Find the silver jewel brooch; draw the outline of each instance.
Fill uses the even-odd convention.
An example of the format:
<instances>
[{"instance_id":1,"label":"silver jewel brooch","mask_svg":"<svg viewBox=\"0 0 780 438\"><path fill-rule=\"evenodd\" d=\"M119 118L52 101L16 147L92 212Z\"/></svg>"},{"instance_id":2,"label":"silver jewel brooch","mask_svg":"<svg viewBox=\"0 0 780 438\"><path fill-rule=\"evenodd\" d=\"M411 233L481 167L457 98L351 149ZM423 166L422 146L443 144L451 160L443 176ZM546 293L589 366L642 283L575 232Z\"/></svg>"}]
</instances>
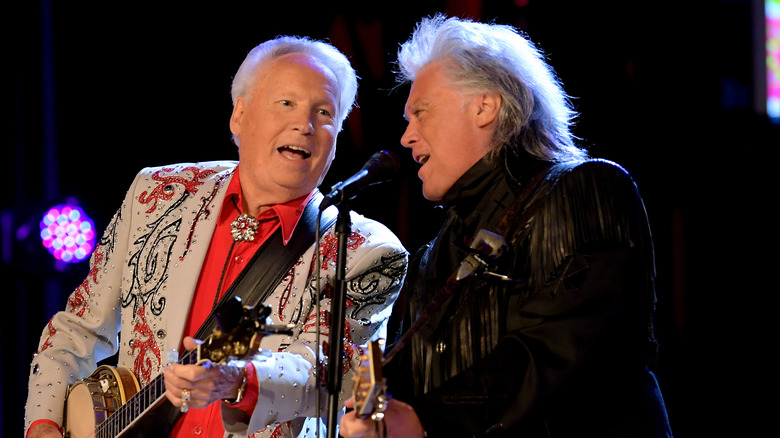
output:
<instances>
[{"instance_id":1,"label":"silver jewel brooch","mask_svg":"<svg viewBox=\"0 0 780 438\"><path fill-rule=\"evenodd\" d=\"M256 233L259 227L258 222L256 218L246 214L242 214L235 219L231 224L231 233L233 238L236 242L245 241L253 241Z\"/></svg>"}]
</instances>

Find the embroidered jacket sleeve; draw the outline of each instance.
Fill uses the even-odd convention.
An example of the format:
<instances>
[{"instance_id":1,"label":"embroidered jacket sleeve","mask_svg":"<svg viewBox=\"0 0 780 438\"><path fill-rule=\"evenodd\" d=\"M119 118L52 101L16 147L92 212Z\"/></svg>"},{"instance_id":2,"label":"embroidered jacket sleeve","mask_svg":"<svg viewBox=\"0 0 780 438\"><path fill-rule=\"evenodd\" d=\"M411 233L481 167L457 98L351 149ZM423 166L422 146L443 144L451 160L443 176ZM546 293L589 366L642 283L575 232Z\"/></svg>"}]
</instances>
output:
<instances>
[{"instance_id":1,"label":"embroidered jacket sleeve","mask_svg":"<svg viewBox=\"0 0 780 438\"><path fill-rule=\"evenodd\" d=\"M253 359L259 384L257 404L250 418L243 410L223 406L222 414L226 432L244 435L260 431L256 436L295 436L305 427L314 427L312 421L304 418L317 416L317 385L314 374L318 347L320 362L325 359L329 349L321 345L328 340L331 299L335 288L337 240L332 229L321 237L319 244L322 262L320 272L315 272L314 245L304 254L265 303L273 308L272 317L276 323L295 324L294 336L269 336L262 339L261 347L271 354ZM387 320L405 277L408 254L396 237L385 226L352 212L352 232L348 240L346 273L347 291L342 392L348 399L352 390L352 377L362 349L369 341L386 336ZM327 416L327 390L321 385L320 416ZM320 348L316 342L316 331L318 323L320 330ZM316 299L320 299L320 316L316 312ZM319 296L317 290L317 275L320 282ZM340 397L342 405L346 398Z\"/></svg>"},{"instance_id":2,"label":"embroidered jacket sleeve","mask_svg":"<svg viewBox=\"0 0 780 438\"><path fill-rule=\"evenodd\" d=\"M123 255L127 252L127 223L121 219L128 214L129 199L125 199L124 203L111 220L90 259L90 269L87 277L68 298L65 309L55 314L44 328L38 349L32 362L29 383L25 431L34 420L48 419L61 426L63 422L63 410L68 385L88 376L95 370L97 362L116 353L118 348L119 312L120 306L121 274L113 275L117 271L121 271Z\"/></svg>"},{"instance_id":3,"label":"embroidered jacket sleeve","mask_svg":"<svg viewBox=\"0 0 780 438\"><path fill-rule=\"evenodd\" d=\"M202 262L213 225L204 220L209 207L218 209L215 199L221 180L229 175L236 162L212 162L207 163L184 163L162 168L147 168L138 173L119 209L112 218L90 259L90 269L87 277L68 298L65 309L55 314L44 329L31 365L25 417L25 431L36 420L49 420L61 426L63 422L63 408L69 385L92 374L98 362L119 352L118 366L132 371L142 387L158 374L165 363L166 350L178 348L185 313L175 309L188 304ZM180 288L165 289L173 277L190 281L173 280ZM125 335L119 338L120 327Z\"/></svg>"}]
</instances>

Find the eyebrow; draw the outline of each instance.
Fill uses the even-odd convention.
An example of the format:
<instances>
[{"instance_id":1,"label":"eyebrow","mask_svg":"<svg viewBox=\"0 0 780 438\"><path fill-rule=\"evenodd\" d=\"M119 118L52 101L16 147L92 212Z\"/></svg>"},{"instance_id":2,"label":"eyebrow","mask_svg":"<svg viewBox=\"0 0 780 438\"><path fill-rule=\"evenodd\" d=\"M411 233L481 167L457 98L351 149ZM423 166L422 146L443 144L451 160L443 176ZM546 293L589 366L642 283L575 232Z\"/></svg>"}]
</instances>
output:
<instances>
[{"instance_id":1,"label":"eyebrow","mask_svg":"<svg viewBox=\"0 0 780 438\"><path fill-rule=\"evenodd\" d=\"M409 118L406 113L406 111L408 108L410 112L413 113L419 110L425 110L430 107L430 103L427 99L419 98L411 103L406 105L404 110L403 117L405 120L409 121Z\"/></svg>"},{"instance_id":2,"label":"eyebrow","mask_svg":"<svg viewBox=\"0 0 780 438\"><path fill-rule=\"evenodd\" d=\"M408 123L410 120L410 119L407 115L407 110L410 110L410 106L411 107L408 103L406 106L405 104L402 114L403 119L407 121Z\"/></svg>"}]
</instances>

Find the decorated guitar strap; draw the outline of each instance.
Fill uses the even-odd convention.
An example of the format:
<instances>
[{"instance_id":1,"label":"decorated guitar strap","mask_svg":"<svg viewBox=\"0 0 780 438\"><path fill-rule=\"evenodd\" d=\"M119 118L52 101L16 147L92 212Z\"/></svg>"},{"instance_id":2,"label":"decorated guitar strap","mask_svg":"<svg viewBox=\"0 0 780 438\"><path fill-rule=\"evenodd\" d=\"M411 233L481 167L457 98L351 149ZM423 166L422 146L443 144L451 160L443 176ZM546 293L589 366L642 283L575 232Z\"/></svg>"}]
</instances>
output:
<instances>
[{"instance_id":1,"label":"decorated guitar strap","mask_svg":"<svg viewBox=\"0 0 780 438\"><path fill-rule=\"evenodd\" d=\"M478 230L470 245L469 253L461 263L457 271L448 277L444 287L438 290L414 322L394 343L390 349L385 352L383 362L387 363L398 353L402 350L405 344L410 341L413 335L425 326L447 300L457 290L461 280L473 275L485 275L504 281L515 281L508 277L488 270L490 262L498 258L506 249L506 242L505 237L513 235L520 224L533 213L538 202L529 202L532 195L545 180L550 180L552 175L558 172L550 172L551 166L545 166L532 177L497 225L493 231L482 229Z\"/></svg>"}]
</instances>

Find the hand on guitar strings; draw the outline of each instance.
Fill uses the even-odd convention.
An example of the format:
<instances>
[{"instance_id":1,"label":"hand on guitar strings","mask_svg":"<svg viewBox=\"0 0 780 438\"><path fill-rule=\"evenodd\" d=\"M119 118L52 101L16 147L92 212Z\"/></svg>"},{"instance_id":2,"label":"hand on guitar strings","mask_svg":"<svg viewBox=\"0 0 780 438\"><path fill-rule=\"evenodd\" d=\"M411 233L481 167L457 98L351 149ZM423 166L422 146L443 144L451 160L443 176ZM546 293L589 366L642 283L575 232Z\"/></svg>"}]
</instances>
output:
<instances>
[{"instance_id":1,"label":"hand on guitar strings","mask_svg":"<svg viewBox=\"0 0 780 438\"><path fill-rule=\"evenodd\" d=\"M224 399L235 399L244 380L244 368L240 367L234 363L222 364L217 364L207 360L201 363L193 365L188 365L173 363L166 366L164 371L165 395L173 405L181 408L182 412L186 412L190 408L202 409L214 402ZM196 349L199 341L187 336L183 342L186 349L191 350Z\"/></svg>"},{"instance_id":2,"label":"hand on guitar strings","mask_svg":"<svg viewBox=\"0 0 780 438\"><path fill-rule=\"evenodd\" d=\"M340 419L339 435L345 438L422 438L426 436L425 431L417 415L411 406L398 400L390 398L384 413L381 427L378 427L378 422L369 418L365 419L357 418L354 410L350 410ZM348 408L354 408L354 399L350 398L344 405Z\"/></svg>"}]
</instances>

